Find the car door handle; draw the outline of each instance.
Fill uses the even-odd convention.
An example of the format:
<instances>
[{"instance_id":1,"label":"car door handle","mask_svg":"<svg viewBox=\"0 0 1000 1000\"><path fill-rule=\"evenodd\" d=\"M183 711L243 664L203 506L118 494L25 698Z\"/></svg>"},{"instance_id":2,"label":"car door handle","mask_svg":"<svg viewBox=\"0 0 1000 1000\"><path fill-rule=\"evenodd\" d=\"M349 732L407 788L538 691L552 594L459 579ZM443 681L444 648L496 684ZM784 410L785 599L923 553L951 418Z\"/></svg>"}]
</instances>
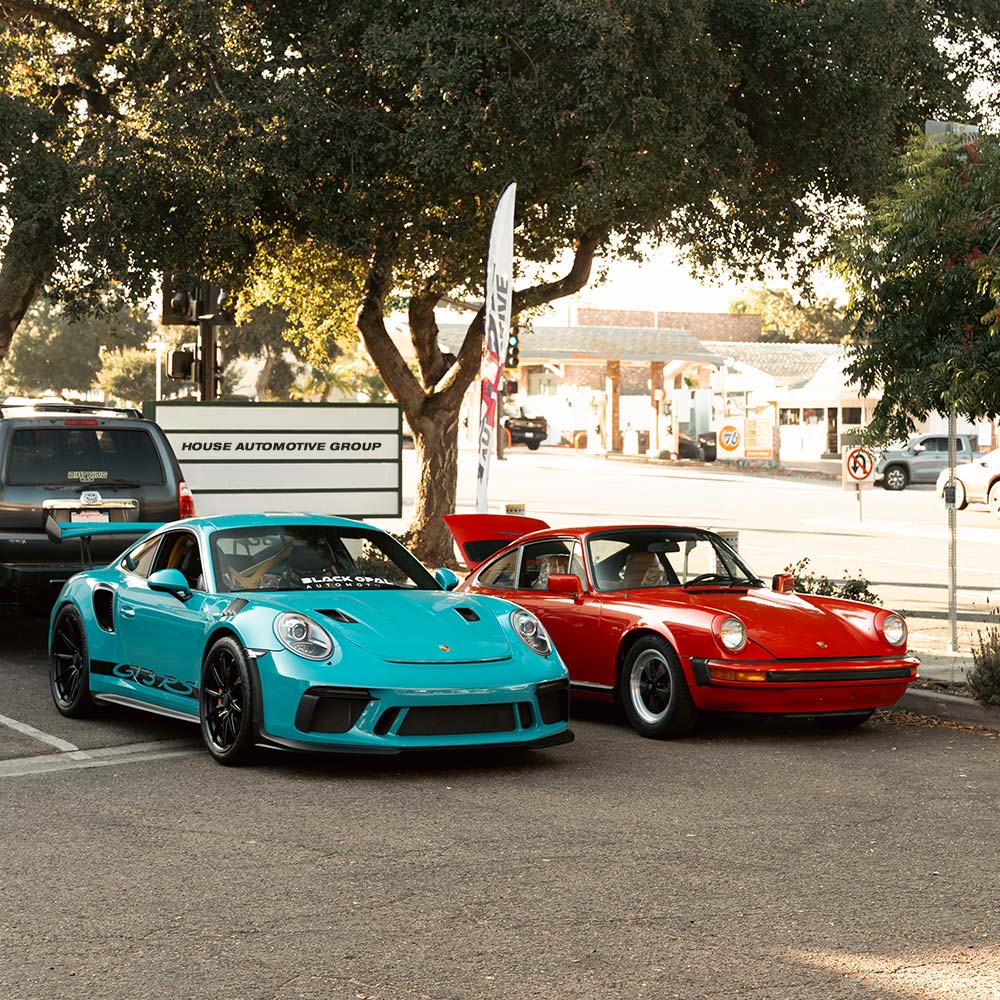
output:
<instances>
[{"instance_id":1,"label":"car door handle","mask_svg":"<svg viewBox=\"0 0 1000 1000\"><path fill-rule=\"evenodd\" d=\"M134 607L127 605L121 605L120 608L122 616L128 618L134 618L136 614L136 610Z\"/></svg>"}]
</instances>

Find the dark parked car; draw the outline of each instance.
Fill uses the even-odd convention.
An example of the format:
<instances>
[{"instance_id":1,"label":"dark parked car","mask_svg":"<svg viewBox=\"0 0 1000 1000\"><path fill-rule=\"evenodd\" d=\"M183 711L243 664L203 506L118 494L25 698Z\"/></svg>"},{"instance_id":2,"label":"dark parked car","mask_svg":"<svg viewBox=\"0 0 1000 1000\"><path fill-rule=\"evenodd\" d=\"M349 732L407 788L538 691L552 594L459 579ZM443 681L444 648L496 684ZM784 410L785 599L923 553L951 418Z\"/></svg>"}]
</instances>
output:
<instances>
[{"instance_id":1,"label":"dark parked car","mask_svg":"<svg viewBox=\"0 0 1000 1000\"><path fill-rule=\"evenodd\" d=\"M501 423L507 433L507 444L512 445L524 443L531 450L537 450L548 435L546 418L542 416L528 416L523 407L519 407L517 413L510 412L503 417Z\"/></svg>"},{"instance_id":2,"label":"dark parked car","mask_svg":"<svg viewBox=\"0 0 1000 1000\"><path fill-rule=\"evenodd\" d=\"M715 461L717 457L717 440L715 431L710 431L705 433L699 434L697 440L703 452L705 461Z\"/></svg>"},{"instance_id":3,"label":"dark parked car","mask_svg":"<svg viewBox=\"0 0 1000 1000\"><path fill-rule=\"evenodd\" d=\"M46 610L67 578L81 569L81 551L71 544L58 545L46 535L46 523L50 518L58 523L163 522L194 515L193 501L174 454L162 430L137 411L67 403L39 402L0 405L0 604L16 603L30 611ZM127 534L93 542L91 556L96 564L110 561L144 532L141 528L134 536Z\"/></svg>"}]
</instances>

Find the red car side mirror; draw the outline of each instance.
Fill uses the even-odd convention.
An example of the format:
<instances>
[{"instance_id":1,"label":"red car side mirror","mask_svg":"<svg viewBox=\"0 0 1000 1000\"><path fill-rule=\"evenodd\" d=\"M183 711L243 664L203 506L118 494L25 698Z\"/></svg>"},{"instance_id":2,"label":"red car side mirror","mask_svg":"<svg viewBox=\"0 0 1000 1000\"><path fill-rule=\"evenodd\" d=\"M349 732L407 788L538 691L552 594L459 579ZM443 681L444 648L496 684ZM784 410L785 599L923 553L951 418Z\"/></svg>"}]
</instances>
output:
<instances>
[{"instance_id":1,"label":"red car side mirror","mask_svg":"<svg viewBox=\"0 0 1000 1000\"><path fill-rule=\"evenodd\" d=\"M568 574L551 574L548 579L548 584L547 588L549 592L569 594L575 595L583 591L582 585L580 579L576 575Z\"/></svg>"},{"instance_id":2,"label":"red car side mirror","mask_svg":"<svg viewBox=\"0 0 1000 1000\"><path fill-rule=\"evenodd\" d=\"M772 589L777 592L785 594L794 592L794 577L790 574L775 574L772 581Z\"/></svg>"}]
</instances>

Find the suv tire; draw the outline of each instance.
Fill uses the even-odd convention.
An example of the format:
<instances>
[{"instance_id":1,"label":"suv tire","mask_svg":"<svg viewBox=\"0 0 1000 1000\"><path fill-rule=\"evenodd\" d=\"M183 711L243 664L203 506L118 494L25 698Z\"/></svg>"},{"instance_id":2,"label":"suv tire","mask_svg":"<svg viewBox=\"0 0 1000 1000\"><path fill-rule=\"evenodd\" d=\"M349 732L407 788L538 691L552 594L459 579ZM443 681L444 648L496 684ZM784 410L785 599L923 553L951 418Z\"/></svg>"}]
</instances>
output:
<instances>
[{"instance_id":1,"label":"suv tire","mask_svg":"<svg viewBox=\"0 0 1000 1000\"><path fill-rule=\"evenodd\" d=\"M883 475L883 488L889 491L902 491L908 485L909 477L905 467L897 464L898 465L890 465L885 471Z\"/></svg>"}]
</instances>

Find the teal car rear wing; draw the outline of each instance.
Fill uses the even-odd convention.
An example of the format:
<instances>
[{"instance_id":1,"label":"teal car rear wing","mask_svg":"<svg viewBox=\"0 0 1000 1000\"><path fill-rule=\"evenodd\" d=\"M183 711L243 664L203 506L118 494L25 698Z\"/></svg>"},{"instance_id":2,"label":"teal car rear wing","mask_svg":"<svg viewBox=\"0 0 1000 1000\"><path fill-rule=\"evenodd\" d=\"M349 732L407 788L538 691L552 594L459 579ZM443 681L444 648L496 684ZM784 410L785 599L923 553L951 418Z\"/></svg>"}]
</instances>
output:
<instances>
[{"instance_id":1,"label":"teal car rear wing","mask_svg":"<svg viewBox=\"0 0 1000 1000\"><path fill-rule=\"evenodd\" d=\"M162 522L139 522L135 521L84 523L60 523L50 516L45 523L46 533L51 542L58 543L69 540L77 540L80 544L83 569L92 568L91 543L93 537L121 535L143 535L161 526Z\"/></svg>"}]
</instances>

